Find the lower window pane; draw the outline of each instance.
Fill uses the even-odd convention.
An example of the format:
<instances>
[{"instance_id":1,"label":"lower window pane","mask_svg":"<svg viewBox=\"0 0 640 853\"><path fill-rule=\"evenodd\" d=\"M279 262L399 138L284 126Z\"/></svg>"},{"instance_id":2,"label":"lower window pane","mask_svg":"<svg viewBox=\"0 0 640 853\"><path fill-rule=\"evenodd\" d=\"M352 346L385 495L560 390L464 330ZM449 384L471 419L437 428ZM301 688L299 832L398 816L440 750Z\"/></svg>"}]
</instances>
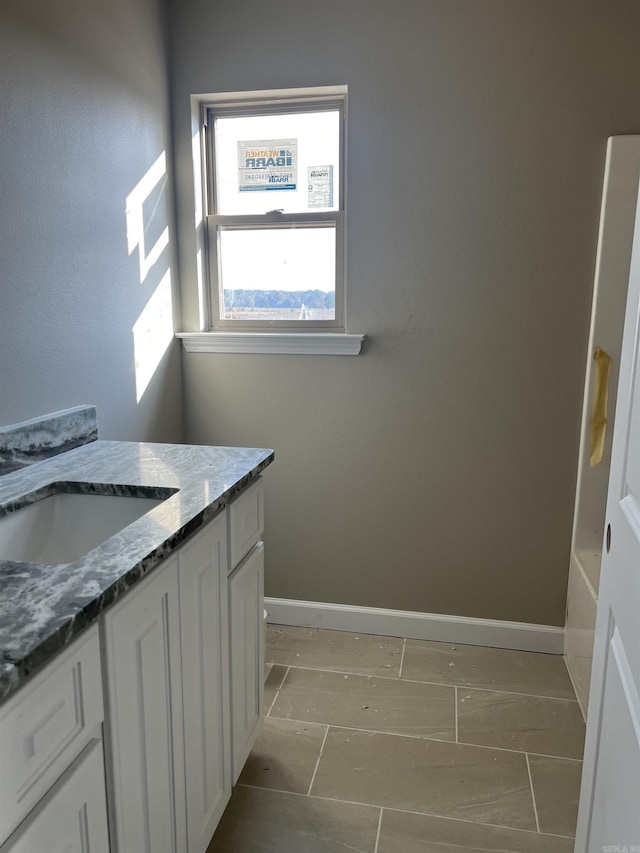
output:
<instances>
[{"instance_id":1,"label":"lower window pane","mask_svg":"<svg viewBox=\"0 0 640 853\"><path fill-rule=\"evenodd\" d=\"M240 321L321 321L335 320L336 228L332 225L327 227L306 227L242 230L221 229L219 233L220 262L223 296L220 319Z\"/></svg>"}]
</instances>

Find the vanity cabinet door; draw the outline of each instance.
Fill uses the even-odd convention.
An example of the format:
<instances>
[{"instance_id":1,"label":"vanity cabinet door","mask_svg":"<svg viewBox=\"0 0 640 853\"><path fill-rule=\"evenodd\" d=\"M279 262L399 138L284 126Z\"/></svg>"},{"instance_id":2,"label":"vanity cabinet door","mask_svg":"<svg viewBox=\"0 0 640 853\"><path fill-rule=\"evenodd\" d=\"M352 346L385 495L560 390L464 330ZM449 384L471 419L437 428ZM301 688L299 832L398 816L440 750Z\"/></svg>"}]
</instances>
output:
<instances>
[{"instance_id":1,"label":"vanity cabinet door","mask_svg":"<svg viewBox=\"0 0 640 853\"><path fill-rule=\"evenodd\" d=\"M108 711L105 723L111 778L112 832L117 853L185 853L186 841L180 645L178 557L174 554L147 579L136 586L117 604L105 613L102 625L108 684Z\"/></svg>"},{"instance_id":2,"label":"vanity cabinet door","mask_svg":"<svg viewBox=\"0 0 640 853\"><path fill-rule=\"evenodd\" d=\"M102 742L94 738L31 814L0 849L1 853L109 853L109 846Z\"/></svg>"},{"instance_id":3,"label":"vanity cabinet door","mask_svg":"<svg viewBox=\"0 0 640 853\"><path fill-rule=\"evenodd\" d=\"M104 718L98 627L94 625L51 662L0 709L0 843L4 841L37 804L89 742Z\"/></svg>"},{"instance_id":4,"label":"vanity cabinet door","mask_svg":"<svg viewBox=\"0 0 640 853\"><path fill-rule=\"evenodd\" d=\"M184 709L188 853L202 853L206 850L231 794L231 772L229 724L229 673L227 591L227 550L226 517L224 513L184 544L179 551L179 579L181 618L182 674Z\"/></svg>"},{"instance_id":5,"label":"vanity cabinet door","mask_svg":"<svg viewBox=\"0 0 640 853\"><path fill-rule=\"evenodd\" d=\"M260 541L229 578L230 645L231 657L232 756L233 784L236 783L261 727L263 715L264 647L263 613L264 603L264 546Z\"/></svg>"}]
</instances>

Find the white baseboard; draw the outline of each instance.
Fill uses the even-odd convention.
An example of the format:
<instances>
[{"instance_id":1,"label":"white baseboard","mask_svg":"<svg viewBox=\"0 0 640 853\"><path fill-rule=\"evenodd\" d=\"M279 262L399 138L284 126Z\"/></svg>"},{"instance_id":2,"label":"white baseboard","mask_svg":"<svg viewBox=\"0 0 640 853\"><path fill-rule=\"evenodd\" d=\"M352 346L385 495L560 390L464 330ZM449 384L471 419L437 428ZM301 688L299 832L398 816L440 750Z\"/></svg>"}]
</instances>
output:
<instances>
[{"instance_id":1,"label":"white baseboard","mask_svg":"<svg viewBox=\"0 0 640 853\"><path fill-rule=\"evenodd\" d=\"M564 654L564 631L562 627L395 610L274 598L265 598L265 605L270 623L408 638L557 654Z\"/></svg>"}]
</instances>

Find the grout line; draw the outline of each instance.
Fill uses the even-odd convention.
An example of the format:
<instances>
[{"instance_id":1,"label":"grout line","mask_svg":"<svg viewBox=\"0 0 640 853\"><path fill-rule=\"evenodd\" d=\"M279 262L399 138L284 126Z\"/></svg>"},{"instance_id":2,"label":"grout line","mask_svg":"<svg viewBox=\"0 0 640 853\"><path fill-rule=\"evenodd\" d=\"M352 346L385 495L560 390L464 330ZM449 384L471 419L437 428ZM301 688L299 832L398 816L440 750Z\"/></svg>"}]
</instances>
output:
<instances>
[{"instance_id":1,"label":"grout line","mask_svg":"<svg viewBox=\"0 0 640 853\"><path fill-rule=\"evenodd\" d=\"M404 661L406 645L406 638L403 638L403 643L401 657L399 673L398 678L402 678L402 673Z\"/></svg>"},{"instance_id":2,"label":"grout line","mask_svg":"<svg viewBox=\"0 0 640 853\"><path fill-rule=\"evenodd\" d=\"M454 704L455 726L455 743L459 743L458 722L458 687L456 686L454 690Z\"/></svg>"},{"instance_id":3,"label":"grout line","mask_svg":"<svg viewBox=\"0 0 640 853\"><path fill-rule=\"evenodd\" d=\"M464 818L454 817L446 815L429 812L418 812L411 810L394 807L385 806L386 811L394 811L408 814L423 815L468 824L475 826L484 826L502 829L510 829L517 832L540 835L546 837L568 839L574 840L574 836L567 836L558 834L537 832L537 830L531 830L500 824L482 823ZM357 803L363 805L368 805L364 803ZM324 799L322 796L317 798Z\"/></svg>"},{"instance_id":4,"label":"grout line","mask_svg":"<svg viewBox=\"0 0 640 853\"><path fill-rule=\"evenodd\" d=\"M540 828L535 796L528 753L525 753L528 774L532 799L537 831L540 834Z\"/></svg>"},{"instance_id":5,"label":"grout line","mask_svg":"<svg viewBox=\"0 0 640 853\"><path fill-rule=\"evenodd\" d=\"M461 689L468 690L474 692L495 693L525 698L539 699L571 703L579 706L579 702L576 699L540 694L519 692L514 690L500 689L489 687L483 687L464 685L456 685ZM432 682L417 682L420 683L428 683L440 686L440 683ZM448 686L443 684L442 686Z\"/></svg>"},{"instance_id":6,"label":"grout line","mask_svg":"<svg viewBox=\"0 0 640 853\"><path fill-rule=\"evenodd\" d=\"M291 669L291 666L287 666L284 674L277 688L278 692L284 685L284 683Z\"/></svg>"},{"instance_id":7,"label":"grout line","mask_svg":"<svg viewBox=\"0 0 640 853\"><path fill-rule=\"evenodd\" d=\"M269 717L274 706L279 695L280 690L281 690L285 680L290 671L291 667L287 667L286 671L282 679L278 688L276 689L274 697L268 711L265 715L265 717Z\"/></svg>"},{"instance_id":8,"label":"grout line","mask_svg":"<svg viewBox=\"0 0 640 853\"><path fill-rule=\"evenodd\" d=\"M338 730L358 732L374 735L396 737L461 746L466 746L478 749L483 749L521 755L526 755L527 751L467 742L461 742L439 738L395 732L361 728L356 726L350 726L340 725L334 722L326 723L313 720L303 720L287 717L271 717L270 719L279 719L306 725L327 726ZM547 758L578 763L583 763L583 759L566 756L537 753L529 750L528 754L535 757Z\"/></svg>"},{"instance_id":9,"label":"grout line","mask_svg":"<svg viewBox=\"0 0 640 853\"><path fill-rule=\"evenodd\" d=\"M293 796L306 797L331 802L362 806L370 808L383 808L383 810L422 816L435 817L439 819L462 823L477 827L486 827L509 830L543 837L567 839L574 841L574 837L551 833L544 833L519 827L509 826L502 824L482 823L464 818L454 817L433 812L422 812L390 806L380 807L376 804L335 798L316 794L312 795L276 788L267 788L256 785L252 785L245 783L237 783L237 787L240 787L269 792L287 794Z\"/></svg>"},{"instance_id":10,"label":"grout line","mask_svg":"<svg viewBox=\"0 0 640 853\"><path fill-rule=\"evenodd\" d=\"M274 716L269 719L276 720L281 720L289 722L294 722L300 725L325 726L344 731L349 731L374 735L388 735L394 737L402 737L417 740L422 740L440 743L455 744L455 740L440 738L430 737L423 735L415 735L402 733L398 732L369 729L353 726L341 725L334 722L329 723L313 720L302 720L290 717L278 717ZM501 749L501 751L516 752L520 753L523 751ZM559 756L540 756L545 757L555 758ZM570 760L581 761L581 759L565 759ZM464 744L462 745L477 746L474 744ZM494 747L482 747L488 749L494 749Z\"/></svg>"},{"instance_id":11,"label":"grout line","mask_svg":"<svg viewBox=\"0 0 640 853\"><path fill-rule=\"evenodd\" d=\"M329 730L329 726L327 725L325 734L322 743L318 757L307 793L307 796L309 796L318 770L320 761L322 757L324 748L328 734Z\"/></svg>"},{"instance_id":12,"label":"grout line","mask_svg":"<svg viewBox=\"0 0 640 853\"><path fill-rule=\"evenodd\" d=\"M269 788L251 784L238 782L235 787L242 787L256 790L287 794L295 796L351 805L365 806L374 809L383 808L375 804L367 803L360 801L354 801L314 794L312 795L297 791L293 791L277 788ZM396 811L403 811L398 809L393 809Z\"/></svg>"},{"instance_id":13,"label":"grout line","mask_svg":"<svg viewBox=\"0 0 640 853\"><path fill-rule=\"evenodd\" d=\"M374 853L377 853L379 844L383 811L382 807L380 807L380 812L377 831L376 839L374 849Z\"/></svg>"},{"instance_id":14,"label":"grout line","mask_svg":"<svg viewBox=\"0 0 640 853\"><path fill-rule=\"evenodd\" d=\"M553 696L537 693L526 693L515 690L498 689L484 686L472 686L465 684L455 684L437 681L402 678L402 682L453 688L455 686L468 690L479 692L500 693L522 697L541 699L547 699L556 701L569 702L579 705L578 699L567 697ZM349 670L327 669L320 667L280 664L274 665L287 666L292 669L357 676L367 678L377 678L397 682L399 677L387 675L377 675ZM404 661L402 659L401 668Z\"/></svg>"}]
</instances>

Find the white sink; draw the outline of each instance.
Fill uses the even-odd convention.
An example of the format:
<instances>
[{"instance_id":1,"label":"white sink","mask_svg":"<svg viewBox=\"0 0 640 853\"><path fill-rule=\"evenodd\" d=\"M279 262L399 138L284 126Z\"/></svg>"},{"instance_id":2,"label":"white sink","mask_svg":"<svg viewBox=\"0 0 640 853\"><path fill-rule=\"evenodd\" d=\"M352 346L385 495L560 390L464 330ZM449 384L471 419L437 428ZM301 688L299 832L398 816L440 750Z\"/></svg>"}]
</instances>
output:
<instances>
[{"instance_id":1,"label":"white sink","mask_svg":"<svg viewBox=\"0 0 640 853\"><path fill-rule=\"evenodd\" d=\"M81 494L56 492L7 515L0 517L0 560L41 563L49 565L65 564L76 561L161 503L164 499L137 497L122 495Z\"/></svg>"}]
</instances>

